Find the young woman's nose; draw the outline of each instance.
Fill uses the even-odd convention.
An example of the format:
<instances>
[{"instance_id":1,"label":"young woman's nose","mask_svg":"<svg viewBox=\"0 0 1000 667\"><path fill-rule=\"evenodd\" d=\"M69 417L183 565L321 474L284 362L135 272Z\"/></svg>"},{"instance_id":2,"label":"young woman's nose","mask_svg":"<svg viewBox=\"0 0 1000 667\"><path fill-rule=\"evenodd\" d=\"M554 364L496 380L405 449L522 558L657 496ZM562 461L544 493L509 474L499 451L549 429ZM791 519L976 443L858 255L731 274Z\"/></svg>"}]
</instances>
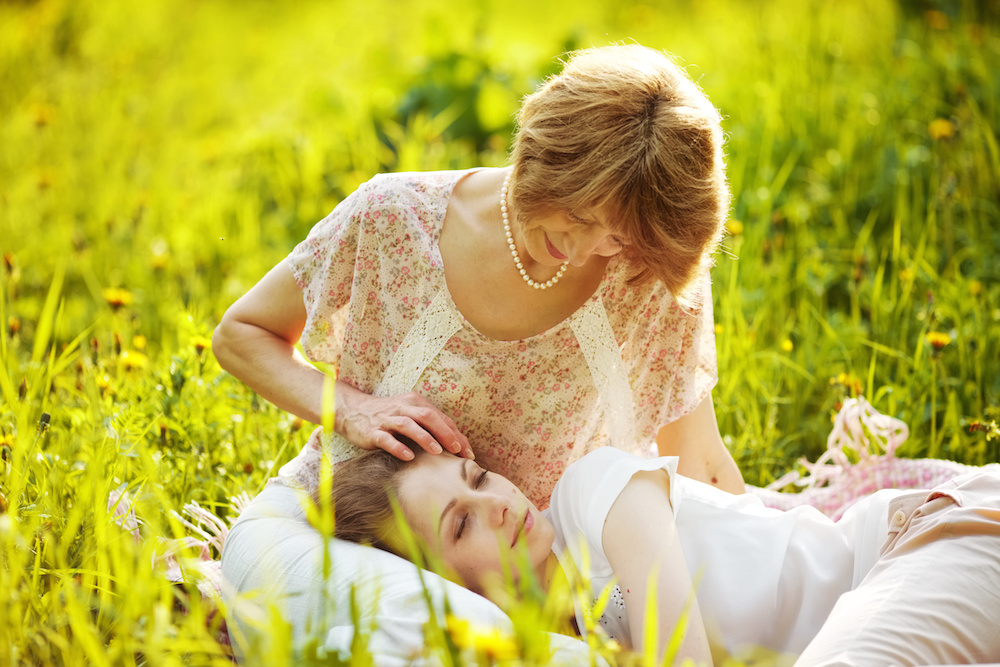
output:
<instances>
[{"instance_id":1,"label":"young woman's nose","mask_svg":"<svg viewBox=\"0 0 1000 667\"><path fill-rule=\"evenodd\" d=\"M480 500L480 508L490 526L496 527L503 525L506 519L506 515L510 508L509 498L500 494L485 494Z\"/></svg>"}]
</instances>

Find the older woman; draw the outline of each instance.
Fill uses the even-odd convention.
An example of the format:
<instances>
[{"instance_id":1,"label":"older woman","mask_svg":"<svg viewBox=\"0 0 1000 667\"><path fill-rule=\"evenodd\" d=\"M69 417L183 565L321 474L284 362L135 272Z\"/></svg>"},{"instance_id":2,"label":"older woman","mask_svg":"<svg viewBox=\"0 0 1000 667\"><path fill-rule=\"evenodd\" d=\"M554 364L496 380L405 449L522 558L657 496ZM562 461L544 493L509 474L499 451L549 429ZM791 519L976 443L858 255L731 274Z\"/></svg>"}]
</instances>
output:
<instances>
[{"instance_id":1,"label":"older woman","mask_svg":"<svg viewBox=\"0 0 1000 667\"><path fill-rule=\"evenodd\" d=\"M637 45L595 48L574 54L561 72L523 102L510 167L377 176L349 196L284 259L226 312L214 336L214 352L222 365L276 405L317 424L322 420L324 375L295 350L299 341L308 359L337 364L334 434L329 434L335 461L350 459L362 450L380 448L406 460L414 456L399 436L434 454L445 450L473 457L468 441L478 442L474 457L518 484L538 506L546 506L554 485L567 464L602 444L644 452L656 441L662 454L680 455L684 474L736 493L743 490L742 478L718 431L710 393L717 378L709 273L729 206L719 114L703 93L665 54ZM314 437L290 471L300 484L315 486L318 448Z\"/></svg>"}]
</instances>

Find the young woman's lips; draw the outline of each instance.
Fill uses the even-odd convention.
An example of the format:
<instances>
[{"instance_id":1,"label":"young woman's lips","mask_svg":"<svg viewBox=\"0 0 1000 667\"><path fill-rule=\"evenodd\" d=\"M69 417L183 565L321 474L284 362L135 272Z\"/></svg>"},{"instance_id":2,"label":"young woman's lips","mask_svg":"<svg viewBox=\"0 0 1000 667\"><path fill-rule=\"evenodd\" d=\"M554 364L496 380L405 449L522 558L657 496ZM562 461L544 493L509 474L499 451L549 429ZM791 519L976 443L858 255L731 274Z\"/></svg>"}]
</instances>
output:
<instances>
[{"instance_id":1,"label":"young woman's lips","mask_svg":"<svg viewBox=\"0 0 1000 667\"><path fill-rule=\"evenodd\" d=\"M521 528L516 531L513 539L511 545L513 547L517 544L522 534L528 535L527 534L533 526L534 520L529 507L526 513L524 521Z\"/></svg>"},{"instance_id":2,"label":"young woman's lips","mask_svg":"<svg viewBox=\"0 0 1000 667\"><path fill-rule=\"evenodd\" d=\"M568 257L561 252L552 244L547 235L546 234L545 238L547 249L553 257L561 261L565 261Z\"/></svg>"}]
</instances>

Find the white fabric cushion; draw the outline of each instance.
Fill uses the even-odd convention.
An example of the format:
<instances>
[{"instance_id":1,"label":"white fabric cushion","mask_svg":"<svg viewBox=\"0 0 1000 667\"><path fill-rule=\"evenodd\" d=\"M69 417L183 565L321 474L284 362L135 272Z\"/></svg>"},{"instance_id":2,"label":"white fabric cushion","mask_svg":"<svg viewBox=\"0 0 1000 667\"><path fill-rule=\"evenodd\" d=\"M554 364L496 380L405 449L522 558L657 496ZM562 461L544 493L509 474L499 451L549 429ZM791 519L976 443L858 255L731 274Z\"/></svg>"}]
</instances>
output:
<instances>
[{"instance_id":1,"label":"white fabric cushion","mask_svg":"<svg viewBox=\"0 0 1000 667\"><path fill-rule=\"evenodd\" d=\"M425 664L423 660L414 661L424 646L423 628L430 616L424 587L442 624L446 597L452 613L479 627L510 630L512 621L491 601L382 550L333 539L325 542L320 533L305 521L300 492L279 484L268 486L246 509L227 535L222 556L223 588L229 631L237 658L242 662L267 655L272 640L280 640L280 621L274 617L275 610L291 630L293 646L299 655L311 650L349 653L356 632L351 622L351 594L353 588L363 633L369 634L365 643L379 666ZM555 663L578 664L590 662L587 646L577 639L554 634L550 636ZM323 577L324 550L329 547L330 576Z\"/></svg>"}]
</instances>

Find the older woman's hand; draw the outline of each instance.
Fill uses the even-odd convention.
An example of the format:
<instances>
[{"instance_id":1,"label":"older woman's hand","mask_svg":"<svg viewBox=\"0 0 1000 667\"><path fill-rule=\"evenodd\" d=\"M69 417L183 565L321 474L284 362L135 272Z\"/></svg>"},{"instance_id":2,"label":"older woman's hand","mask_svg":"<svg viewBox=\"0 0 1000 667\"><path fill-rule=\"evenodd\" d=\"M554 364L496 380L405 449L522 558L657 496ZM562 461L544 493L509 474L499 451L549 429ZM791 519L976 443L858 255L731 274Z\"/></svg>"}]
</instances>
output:
<instances>
[{"instance_id":1,"label":"older woman's hand","mask_svg":"<svg viewBox=\"0 0 1000 667\"><path fill-rule=\"evenodd\" d=\"M337 381L335 393L336 408L335 417L335 430L354 444L365 449L383 449L400 459L411 460L414 454L398 436L402 436L433 455L445 450L469 458L474 458L468 439L457 427L453 420L423 397L416 393L409 393L397 396L380 397L367 394L343 382Z\"/></svg>"}]
</instances>

